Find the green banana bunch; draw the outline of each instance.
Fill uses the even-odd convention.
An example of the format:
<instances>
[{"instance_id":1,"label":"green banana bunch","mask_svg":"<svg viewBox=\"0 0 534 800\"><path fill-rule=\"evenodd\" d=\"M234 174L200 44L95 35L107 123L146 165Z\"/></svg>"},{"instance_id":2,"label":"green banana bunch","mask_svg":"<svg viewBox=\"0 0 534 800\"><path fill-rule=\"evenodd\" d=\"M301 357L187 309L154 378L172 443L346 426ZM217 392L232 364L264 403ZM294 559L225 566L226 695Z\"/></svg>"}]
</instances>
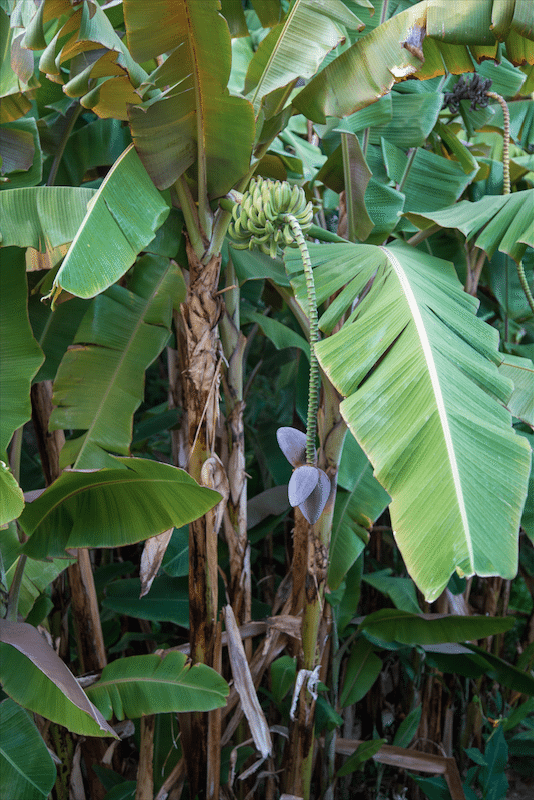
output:
<instances>
[{"instance_id":1,"label":"green banana bunch","mask_svg":"<svg viewBox=\"0 0 534 800\"><path fill-rule=\"evenodd\" d=\"M235 248L252 250L257 247L273 259L284 246L297 246L287 216L289 214L296 218L305 234L312 224L313 212L312 204L306 201L304 190L297 185L292 186L288 183L258 177L252 180L240 203L234 206L228 232Z\"/></svg>"}]
</instances>

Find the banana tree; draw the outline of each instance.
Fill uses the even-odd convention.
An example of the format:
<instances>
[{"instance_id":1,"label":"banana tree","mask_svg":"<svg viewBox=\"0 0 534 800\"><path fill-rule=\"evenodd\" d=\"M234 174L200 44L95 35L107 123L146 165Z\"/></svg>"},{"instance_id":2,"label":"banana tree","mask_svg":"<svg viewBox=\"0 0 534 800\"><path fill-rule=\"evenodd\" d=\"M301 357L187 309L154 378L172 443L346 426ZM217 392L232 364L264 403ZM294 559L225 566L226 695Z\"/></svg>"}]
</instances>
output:
<instances>
[{"instance_id":1,"label":"banana tree","mask_svg":"<svg viewBox=\"0 0 534 800\"><path fill-rule=\"evenodd\" d=\"M127 471L133 412L140 402L143 372L168 340L173 304L176 341L172 372L183 377L172 390L186 411L176 442L177 464L222 503L189 525L190 652L194 662L221 669L221 624L219 620L217 538L222 529L230 552L228 592L238 623L251 620L250 559L246 528L243 362L246 340L240 327L240 282L268 276L297 319L322 369L322 407L309 406L318 419L318 442L309 423L304 459L294 456L295 473L309 466L316 479L309 492L292 494L313 524L295 512L294 586L289 610L304 614L297 658L301 687L290 735L286 791L309 798L313 757L314 682L325 652L318 645L327 579L339 585L364 548L368 528L389 501L396 538L410 574L430 602L442 592L452 573L512 576L516 571L518 527L529 484L530 447L510 426L515 371L499 374L498 334L475 316L477 302L462 292L452 265L399 241L383 247L388 237L405 241L423 215L428 226L472 184L482 166L451 128L438 119L443 99L441 75L466 73L504 48L511 64L533 64L532 27L526 2L467 2L445 18L442 0L394 3L297 0L258 12L266 34L255 50L246 46L250 19L237 4L192 0L106 4L18 3L1 19L10 35L16 75L5 91L13 126L34 86L32 49L38 52L43 84L64 93L54 102L65 116L53 122L57 150L44 187L31 128L10 128L9 151L21 154L13 176L31 156L33 185L4 189L0 200L10 212L3 230L4 246L38 249L40 262L53 268L40 290L57 305L41 332L43 350L48 328L70 294L91 301L80 313L72 348L58 357L49 430L77 430L62 448L61 467L102 470L103 486L117 471ZM313 123L331 151L313 176L317 186L347 193L348 242L314 225L308 235L326 243L308 245L317 290L315 304L307 290L298 235L287 229L296 199L285 185L273 186L270 210L246 208L242 197L254 173L287 177L288 155L278 134L304 149L303 139L289 132L289 118L297 111ZM52 187L68 160L69 143L90 125L77 126L86 109L107 123L123 121L113 132L120 140L127 125L132 139L97 188ZM221 712L180 717L191 796L219 796ZM367 509L357 504L349 524L335 501L337 474L348 428L368 456L380 485ZM86 534L65 529L57 539L51 534L56 520L28 505L19 520L29 538L20 559L64 555L65 547L90 547ZM5 390L20 401L2 439L3 450L29 415L29 385L43 359L28 327L19 322L26 360L5 373ZM232 217L234 240L238 219L251 247L268 242L271 266L231 248L221 276L223 245ZM20 515L24 500L11 473L3 469L7 522ZM146 522L153 536L186 519L159 519ZM311 515L306 503L318 486L328 499ZM126 544L123 520L112 538L96 546ZM220 429L219 386L224 388L225 430ZM513 229L511 246L532 241ZM317 303L321 341L312 332ZM276 239L274 221L280 216L284 229ZM282 244L288 278L279 270ZM346 505L350 481L345 481L340 498ZM416 130L406 131L406 121L416 116ZM430 206L421 199L421 185L429 192ZM61 490L61 477L44 495ZM430 90L410 93L409 86L427 86ZM68 519L78 508L65 502ZM432 136L434 152L421 146ZM89 390L83 375L95 376Z\"/></svg>"}]
</instances>

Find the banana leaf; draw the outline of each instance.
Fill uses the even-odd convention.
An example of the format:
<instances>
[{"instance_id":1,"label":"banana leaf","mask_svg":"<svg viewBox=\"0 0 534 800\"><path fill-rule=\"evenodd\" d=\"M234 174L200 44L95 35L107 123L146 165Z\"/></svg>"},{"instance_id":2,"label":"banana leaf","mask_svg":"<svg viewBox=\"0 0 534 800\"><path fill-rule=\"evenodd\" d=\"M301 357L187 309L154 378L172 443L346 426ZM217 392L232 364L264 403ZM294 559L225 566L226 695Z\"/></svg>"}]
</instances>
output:
<instances>
[{"instance_id":1,"label":"banana leaf","mask_svg":"<svg viewBox=\"0 0 534 800\"><path fill-rule=\"evenodd\" d=\"M206 711L224 706L229 692L228 684L216 671L202 664L191 665L186 655L179 652L168 652L161 657L157 655L141 655L116 660L105 668L99 681L87 688L87 696L108 720L114 715L120 720L127 718L134 719L144 715L168 712Z\"/></svg>"},{"instance_id":2,"label":"banana leaf","mask_svg":"<svg viewBox=\"0 0 534 800\"><path fill-rule=\"evenodd\" d=\"M17 608L18 614L25 620L37 599L61 572L76 560L64 559L54 559L45 563L31 559L26 559ZM10 588L17 566L18 558L6 572L6 585Z\"/></svg>"},{"instance_id":3,"label":"banana leaf","mask_svg":"<svg viewBox=\"0 0 534 800\"><path fill-rule=\"evenodd\" d=\"M43 361L43 354L33 336L29 322L27 308L27 289L24 256L23 252L14 248L9 248L3 251L0 261L0 285L2 289L0 293L0 404L2 411L0 415L0 459L7 461L6 450L14 432L28 421L31 415L30 390L31 382ZM7 485L2 482L2 492Z\"/></svg>"},{"instance_id":4,"label":"banana leaf","mask_svg":"<svg viewBox=\"0 0 534 800\"><path fill-rule=\"evenodd\" d=\"M0 8L0 40L2 41L3 57L0 61L0 124L9 123L22 117L31 109L31 100L39 83L33 75L33 57L21 47L21 35L16 29L10 26L10 20L5 10ZM12 57L5 57L9 52Z\"/></svg>"},{"instance_id":5,"label":"banana leaf","mask_svg":"<svg viewBox=\"0 0 534 800\"><path fill-rule=\"evenodd\" d=\"M221 500L217 492L200 486L184 471L156 461L133 458L117 458L117 468L85 472L65 472L33 502L27 504L19 520L21 526L29 537L22 551L33 558L65 557L65 549L79 547L116 547L144 540L174 526L179 527L201 516Z\"/></svg>"},{"instance_id":6,"label":"banana leaf","mask_svg":"<svg viewBox=\"0 0 534 800\"><path fill-rule=\"evenodd\" d=\"M100 712L89 700L70 671L36 628L25 623L8 621L3 618L0 622L0 672L4 691L20 705L81 735L117 737Z\"/></svg>"},{"instance_id":7,"label":"banana leaf","mask_svg":"<svg viewBox=\"0 0 534 800\"><path fill-rule=\"evenodd\" d=\"M56 277L52 291L52 296L64 289L77 296L86 298L93 297L113 284L131 267L139 253L154 237L156 231L168 216L170 209L151 181L134 148L131 144L110 170L100 188L90 202L87 212Z\"/></svg>"},{"instance_id":8,"label":"banana leaf","mask_svg":"<svg viewBox=\"0 0 534 800\"><path fill-rule=\"evenodd\" d=\"M345 439L338 475L339 490L336 498L329 558L328 577L328 584L331 590L337 590L346 574L363 550L369 539L369 528L391 501L388 495L372 474L372 467L365 454L352 435L348 433Z\"/></svg>"},{"instance_id":9,"label":"banana leaf","mask_svg":"<svg viewBox=\"0 0 534 800\"><path fill-rule=\"evenodd\" d=\"M464 293L450 264L400 244L378 249L367 245L310 245L318 304L341 290L319 320L320 329L329 333L355 302L356 306L339 332L320 341L316 350L321 366L345 400L341 404L342 416L374 466L376 477L393 499L390 508L395 536L410 575L429 601L440 595L455 568L461 574L515 576L517 568L517 538L522 508L525 502L530 468L530 447L512 430L510 413L503 407L510 397L513 384L500 376L496 366L501 362L497 332L475 317L477 301ZM303 275L291 280L301 307L308 308ZM290 275L301 271L294 253L286 252L286 266Z\"/></svg>"},{"instance_id":10,"label":"banana leaf","mask_svg":"<svg viewBox=\"0 0 534 800\"><path fill-rule=\"evenodd\" d=\"M314 0L296 0L284 22L274 28L261 42L249 65L243 90L247 93L257 115L259 111L262 98L275 90L294 82L299 77L307 79L314 75L327 53L346 37L343 25L351 28L362 29L363 23L339 0L331 0L328 4L318 3Z\"/></svg>"},{"instance_id":11,"label":"banana leaf","mask_svg":"<svg viewBox=\"0 0 534 800\"><path fill-rule=\"evenodd\" d=\"M42 179L42 154L36 120L32 118L20 119L3 126L0 132L0 143L1 175L5 177L0 186L4 192L7 188L18 188L37 185Z\"/></svg>"},{"instance_id":12,"label":"banana leaf","mask_svg":"<svg viewBox=\"0 0 534 800\"><path fill-rule=\"evenodd\" d=\"M54 383L53 410L49 424L50 430L69 429L86 432L76 438L67 441L61 459L63 466L75 463L77 468L97 468L117 465L107 452L128 455L132 432L133 414L143 400L145 371L163 349L171 333L172 311L185 297L185 286L178 265L161 256L145 255L137 263L127 288L114 286L93 300L81 323L72 345L63 357Z\"/></svg>"},{"instance_id":13,"label":"banana leaf","mask_svg":"<svg viewBox=\"0 0 534 800\"><path fill-rule=\"evenodd\" d=\"M42 303L38 293L30 293L28 304L29 317L34 335L45 356L45 360L34 379L34 383L46 380L54 380L59 366L68 348L72 343L81 321L92 301L74 297L67 302L57 305L53 310L49 304Z\"/></svg>"},{"instance_id":14,"label":"banana leaf","mask_svg":"<svg viewBox=\"0 0 534 800\"><path fill-rule=\"evenodd\" d=\"M396 577L392 575L392 571L390 568L363 575L362 580L366 583L385 595L390 598L394 605L399 610L417 614L421 611L418 603L414 582L409 578Z\"/></svg>"},{"instance_id":15,"label":"banana leaf","mask_svg":"<svg viewBox=\"0 0 534 800\"><path fill-rule=\"evenodd\" d=\"M80 187L51 187L40 186L0 191L0 226L2 247L16 246L21 247L31 247L43 252L72 241L86 216L88 204L97 192L93 189Z\"/></svg>"},{"instance_id":16,"label":"banana leaf","mask_svg":"<svg viewBox=\"0 0 534 800\"><path fill-rule=\"evenodd\" d=\"M0 460L0 525L2 526L20 516L24 506L24 497L21 489L12 473L4 462Z\"/></svg>"},{"instance_id":17,"label":"banana leaf","mask_svg":"<svg viewBox=\"0 0 534 800\"><path fill-rule=\"evenodd\" d=\"M468 241L474 240L474 244L485 252L490 260L497 249L513 258L519 264L528 246L534 247L534 224L532 210L534 199L534 190L530 189L503 196L486 196L476 202L462 201L449 207L423 214L411 212L405 213L408 219L423 230L436 223L443 228L453 228L462 232Z\"/></svg>"},{"instance_id":18,"label":"banana leaf","mask_svg":"<svg viewBox=\"0 0 534 800\"><path fill-rule=\"evenodd\" d=\"M473 641L492 635L510 630L515 624L513 619L509 617L460 616L431 614L413 614L395 609L383 609L366 616L358 628L364 635L386 642L396 642L409 645L432 645L449 642Z\"/></svg>"},{"instance_id":19,"label":"banana leaf","mask_svg":"<svg viewBox=\"0 0 534 800\"><path fill-rule=\"evenodd\" d=\"M64 92L69 97L80 97L82 106L93 110L99 117L110 117L127 120L127 104L139 102L139 94L135 91L147 77L145 70L133 59L99 4L90 0L77 7L64 0L57 0L51 3L42 3L26 27L22 43L24 47L34 50L44 50L40 58L39 67L51 81L64 85ZM51 40L48 34L50 21L55 18L62 23ZM65 65L71 61L70 75Z\"/></svg>"},{"instance_id":20,"label":"banana leaf","mask_svg":"<svg viewBox=\"0 0 534 800\"><path fill-rule=\"evenodd\" d=\"M373 645L360 636L354 643L347 663L346 670L340 697L340 707L344 708L357 702L363 698L371 688L377 679L383 667L382 659L375 653Z\"/></svg>"},{"instance_id":21,"label":"banana leaf","mask_svg":"<svg viewBox=\"0 0 534 800\"><path fill-rule=\"evenodd\" d=\"M344 117L374 102L390 91L395 82L406 79L410 75L420 79L427 79L446 73L459 74L475 70L468 47L477 61L497 56L497 40L524 38L524 47L507 54L514 64L534 63L534 33L524 4L516 2L512 16L502 16L498 0L465 0L460 4L452 4L447 0L423 0L391 18L364 36L312 78L302 91L293 98L293 105L303 114L314 121L324 123L327 116ZM495 19L499 19L497 31L491 29Z\"/></svg>"},{"instance_id":22,"label":"banana leaf","mask_svg":"<svg viewBox=\"0 0 534 800\"><path fill-rule=\"evenodd\" d=\"M511 379L514 385L514 390L507 406L513 416L534 427L534 364L530 359L506 354L499 368L500 373Z\"/></svg>"},{"instance_id":23,"label":"banana leaf","mask_svg":"<svg viewBox=\"0 0 534 800\"><path fill-rule=\"evenodd\" d=\"M186 577L174 578L166 575L162 575L154 580L149 592L141 597L142 587L140 579L134 578L115 581L107 587L106 595L103 601L104 607L117 613L137 618L158 622L167 621L184 628L189 628L189 606L188 585Z\"/></svg>"},{"instance_id":24,"label":"banana leaf","mask_svg":"<svg viewBox=\"0 0 534 800\"><path fill-rule=\"evenodd\" d=\"M218 0L162 0L150 4L150 14L143 4L130 0L124 0L124 13L129 49L139 62L169 51L169 57L147 80L154 87L141 104L130 108L129 115L133 138L139 155L156 186L166 188L172 185L188 167L197 162L199 196L217 197L225 194L248 172L255 131L253 109L244 98L230 95L226 87L230 76L232 52L229 31L224 19L218 12Z\"/></svg>"},{"instance_id":25,"label":"banana leaf","mask_svg":"<svg viewBox=\"0 0 534 800\"><path fill-rule=\"evenodd\" d=\"M0 702L0 794L4 797L15 797L19 800L46 800L54 785L56 778L56 767L36 726L29 714L12 700L8 698Z\"/></svg>"}]
</instances>

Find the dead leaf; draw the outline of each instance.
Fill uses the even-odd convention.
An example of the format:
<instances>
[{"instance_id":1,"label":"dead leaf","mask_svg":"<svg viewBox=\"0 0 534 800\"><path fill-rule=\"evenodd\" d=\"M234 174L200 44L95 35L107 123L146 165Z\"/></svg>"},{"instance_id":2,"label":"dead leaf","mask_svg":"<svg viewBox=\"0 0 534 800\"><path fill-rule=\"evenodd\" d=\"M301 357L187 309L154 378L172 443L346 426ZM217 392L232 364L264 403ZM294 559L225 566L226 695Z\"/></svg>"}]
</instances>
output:
<instances>
[{"instance_id":1,"label":"dead leaf","mask_svg":"<svg viewBox=\"0 0 534 800\"><path fill-rule=\"evenodd\" d=\"M228 605L223 608L228 642L228 649L235 688L239 695L244 713L246 717L256 746L264 760L272 751L272 743L268 725L262 709L259 703L239 631L232 607Z\"/></svg>"},{"instance_id":2,"label":"dead leaf","mask_svg":"<svg viewBox=\"0 0 534 800\"><path fill-rule=\"evenodd\" d=\"M146 540L141 558L140 571L141 587L140 598L146 595L150 590L152 583L158 572L174 529L175 528L171 528L158 535L152 537Z\"/></svg>"}]
</instances>

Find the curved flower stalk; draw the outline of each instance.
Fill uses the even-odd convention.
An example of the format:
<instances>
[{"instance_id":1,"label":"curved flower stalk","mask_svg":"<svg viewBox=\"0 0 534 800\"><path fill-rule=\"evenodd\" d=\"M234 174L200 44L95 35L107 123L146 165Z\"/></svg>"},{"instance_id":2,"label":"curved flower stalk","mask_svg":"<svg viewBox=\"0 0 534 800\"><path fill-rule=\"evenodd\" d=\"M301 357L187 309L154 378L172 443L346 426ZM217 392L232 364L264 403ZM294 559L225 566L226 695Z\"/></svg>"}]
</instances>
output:
<instances>
[{"instance_id":1,"label":"curved flower stalk","mask_svg":"<svg viewBox=\"0 0 534 800\"><path fill-rule=\"evenodd\" d=\"M298 506L309 523L314 524L321 516L330 493L330 481L325 472L316 466L315 440L317 431L317 415L319 395L319 368L314 346L319 338L317 309L312 267L304 235L311 227L313 215L312 204L306 201L305 192L298 186L292 186L286 182L276 182L258 177L252 181L248 189L232 210L232 219L228 231L236 249L253 249L257 247L273 258L286 246L298 247L301 254L306 279L308 302L308 317L310 325L310 376L308 398L307 433L288 427L280 428L277 432L278 442L285 456L295 469L288 487L289 502L293 507Z\"/></svg>"},{"instance_id":2,"label":"curved flower stalk","mask_svg":"<svg viewBox=\"0 0 534 800\"><path fill-rule=\"evenodd\" d=\"M503 136L503 195L511 194L509 145L510 133L510 117L508 105L503 97L499 94L489 90L493 82L489 79L483 80L476 72L470 81L461 77L452 91L444 94L444 106L448 106L454 114L458 112L460 100L465 99L471 100L471 109L476 109L477 105L481 107L486 107L490 99L496 100L502 108L504 125ZM534 300L527 280L522 262L517 263L517 273L522 288L531 309L534 313Z\"/></svg>"}]
</instances>

